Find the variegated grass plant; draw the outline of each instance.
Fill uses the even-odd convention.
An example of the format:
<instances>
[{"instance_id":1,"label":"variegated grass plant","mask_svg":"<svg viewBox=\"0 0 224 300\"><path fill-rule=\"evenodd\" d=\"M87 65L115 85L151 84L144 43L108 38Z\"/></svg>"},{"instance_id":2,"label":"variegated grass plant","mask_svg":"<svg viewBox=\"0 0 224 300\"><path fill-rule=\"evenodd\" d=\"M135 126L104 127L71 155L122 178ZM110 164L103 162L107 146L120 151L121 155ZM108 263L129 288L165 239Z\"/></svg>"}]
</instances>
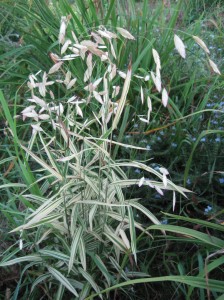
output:
<instances>
[{"instance_id":1,"label":"variegated grass plant","mask_svg":"<svg viewBox=\"0 0 224 300\"><path fill-rule=\"evenodd\" d=\"M187 190L176 185L168 179L169 172L161 166L158 172L143 162L117 159L114 153L116 147L126 147L144 151L149 150L134 145L124 144L114 140L113 135L121 124L124 114L128 119L129 89L133 83L132 64L131 58L126 70L118 70L116 61L122 46L135 40L134 36L127 30L117 27L115 32L101 26L93 29L89 37L82 39L72 31L66 32L70 16L61 18L59 39L60 52L49 54L54 65L46 72L40 71L29 76L28 86L29 90L26 94L27 106L12 120L6 103L1 95L4 112L9 120L9 133L15 141L17 154L23 156L19 160L25 183L6 184L0 188L21 188L20 192L15 196L15 200L20 201L25 205L23 212L16 217L17 226L12 232L19 232L17 244L4 253L4 258L0 265L5 267L18 263L28 262L21 273L21 277L14 294L15 300L24 287L23 278L29 273L31 290L30 297L37 292L38 285L44 285L46 294L50 291L54 298L61 299L70 293L79 299L84 299L94 291L102 298L101 290L108 289L107 297L109 297L109 288L122 280L149 275L139 272L124 271L127 259L133 268L138 264L138 236L144 235L149 239L153 238L146 228L134 218L136 210L144 215L156 226L151 229L160 229L165 234L160 222L153 213L140 204L140 199L126 199L124 189L134 185L139 189L143 185L155 190L162 195L164 190L173 191L173 210L175 206L175 192L185 195ZM161 95L161 103L166 107L170 98L161 78L161 65L159 53L156 49L152 49L152 54L156 68L144 76L135 74L135 78L143 82L149 81ZM152 110L151 97L140 87L141 106L145 107L145 114L140 116L137 111L133 114L143 123L149 123ZM15 122L22 120L25 125L20 125L25 128L29 127L26 138L21 142L17 136ZM124 171L129 168L138 168L145 174L140 180L129 178ZM185 46L179 36L174 35L174 44L182 59L186 57ZM195 40L208 54L206 45L200 38L194 36ZM220 73L214 62L208 59L213 72ZM70 70L78 70L79 78ZM147 179L148 173L152 179Z\"/></svg>"}]
</instances>

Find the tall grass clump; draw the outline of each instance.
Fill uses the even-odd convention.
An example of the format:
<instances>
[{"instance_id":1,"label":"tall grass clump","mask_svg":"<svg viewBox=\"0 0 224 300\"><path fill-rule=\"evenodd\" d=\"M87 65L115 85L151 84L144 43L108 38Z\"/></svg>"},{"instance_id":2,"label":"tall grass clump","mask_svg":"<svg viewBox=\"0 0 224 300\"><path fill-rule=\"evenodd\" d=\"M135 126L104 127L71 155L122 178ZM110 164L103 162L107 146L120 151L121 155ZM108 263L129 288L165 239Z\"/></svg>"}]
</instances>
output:
<instances>
[{"instance_id":1,"label":"tall grass clump","mask_svg":"<svg viewBox=\"0 0 224 300\"><path fill-rule=\"evenodd\" d=\"M137 222L134 216L136 210L142 213L155 224L161 224L154 214L139 203L139 199L126 199L122 189L134 185L146 185L162 194L165 189L184 194L187 190L176 186L167 177L168 171L162 167L157 171L140 162L113 158L113 152L116 146L132 148L136 150L147 151L146 149L132 145L122 144L113 139L113 133L121 123L122 113L128 114L127 98L132 79L132 64L130 60L126 71L117 70L116 61L117 56L116 45L117 38L124 45L125 40L134 40L133 36L123 28L117 28L117 34L101 27L91 33L93 40L87 38L79 41L73 31L66 31L70 17L62 17L59 38L60 52L49 54L54 64L47 72L39 71L35 74L31 74L27 84L29 89L26 93L26 106L13 120L2 95L1 99L5 114L8 118L10 128L9 133L14 140L19 162L26 188L23 183L5 184L2 188L20 188L20 192L14 196L12 202L22 202L25 206L22 213L18 214L16 220L17 227L11 232L20 232L17 245L21 253L28 251L27 255L21 255L11 260L11 249L6 251L4 260L0 266L8 266L16 263L29 262L22 271L16 292L23 291L28 279L22 279L24 272L32 273L29 284L33 293L40 282L48 285L57 282L54 293L61 295L69 292L84 299L93 290L98 293L103 288L109 287L117 282L114 272L123 272L120 264L124 255L128 255L132 267L137 263L137 232L150 236L143 225ZM149 173L154 177L150 180L143 177L139 180L127 178L124 170L131 167L141 169L145 174ZM17 137L16 126L22 127L25 133L22 141ZM159 69L159 55L154 49L154 56ZM151 109L151 102L148 96L148 119ZM129 278L128 273L121 273L122 277ZM143 274L136 272L135 276L143 276ZM163 96L164 105L168 98ZM145 97L142 92L142 105ZM35 276L35 267L39 270ZM13 245L13 251L18 252Z\"/></svg>"}]
</instances>

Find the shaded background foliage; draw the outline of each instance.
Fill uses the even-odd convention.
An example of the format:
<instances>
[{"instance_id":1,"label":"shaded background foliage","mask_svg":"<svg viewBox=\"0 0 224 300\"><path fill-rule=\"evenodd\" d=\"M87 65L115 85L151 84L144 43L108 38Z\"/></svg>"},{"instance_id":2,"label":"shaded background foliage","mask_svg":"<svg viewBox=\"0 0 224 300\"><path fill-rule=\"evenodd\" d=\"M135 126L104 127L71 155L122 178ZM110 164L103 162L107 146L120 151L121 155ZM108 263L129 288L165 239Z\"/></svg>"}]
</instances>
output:
<instances>
[{"instance_id":1,"label":"shaded background foliage","mask_svg":"<svg viewBox=\"0 0 224 300\"><path fill-rule=\"evenodd\" d=\"M169 87L170 104L168 110L162 107L158 95L150 83L145 82L144 91L150 93L153 101L153 110L149 125L141 123L135 115L136 110L144 111L146 107L140 108L140 81L136 78L128 95L127 117L112 138L117 141L150 148L149 155L144 152L126 148L114 148L114 157L141 161L148 160L147 165L156 168L161 165L167 167L174 182L194 191L186 201L181 195L177 197L176 215L184 216L186 219L164 214L172 212L171 196L168 191L164 197L147 188L135 188L125 190L126 199L141 197L143 205L155 214L165 224L172 225L199 230L210 236L223 237L223 207L222 198L224 185L223 134L223 75L216 78L206 63L204 52L190 39L192 34L202 37L209 47L212 58L223 72L223 5L221 1L177 1L165 2L147 1L64 1L46 1L42 0L20 1L4 1L0 2L1 26L0 53L0 87L3 91L13 116L23 109L26 96L25 84L29 74L34 73L41 69L46 71L53 65L49 54L56 51L59 25L61 16L71 14L72 18L69 25L79 37L87 37L91 30L99 25L103 25L112 30L117 26L127 28L137 39L137 43L119 44L121 51L118 57L118 69L126 71L128 61L132 58L134 73L144 76L152 69L154 63L151 53L152 48L157 49L160 54L163 72L164 84ZM154 240L143 237L138 239L139 257L139 265L133 271L143 271L152 277L172 275L189 275L197 277L204 270L207 256L218 249L200 240L193 240L184 234L167 233L166 238L156 230L153 233ZM162 299L169 297L176 299L191 297L209 300L206 289L195 288L191 296L191 289L188 285L175 283L169 284L161 282L154 284L135 285L116 292L117 298L140 299L147 297ZM2 248L2 253L12 245L12 251L17 252L15 245L18 239L18 235L8 234L16 225L17 221L12 212L23 213L24 204L10 201L19 190L1 189L2 204L1 232L4 242ZM1 106L0 111L0 121L2 125L0 152L1 161L11 156L16 157L18 153L11 137L3 127L7 128L7 121ZM18 176L25 178L17 159L0 165L1 175L1 185L17 181ZM12 294L24 267L18 266L2 272L3 287L2 296L9 287ZM187 61L182 60L173 49L173 32L178 32L187 46ZM34 282L35 272L44 272L41 268L34 266L31 272L27 272L18 297L28 297L30 285ZM211 258L214 267L208 278L223 280L223 256L219 254ZM32 299L38 299L44 295L47 299L51 299L59 289L55 281L53 291L46 285L41 285L41 291L36 289ZM18 119L17 133L21 140L27 136L28 130ZM125 172L135 178L141 178L145 174L143 170L127 168ZM135 216L142 225L149 226L147 218L142 214L134 211ZM75 68L71 64L72 72L81 80L83 73L82 66ZM134 269L127 257L122 269ZM57 97L63 97L65 90L54 90ZM214 291L209 297L216 299L220 293ZM11 272L10 281L3 280ZM70 296L69 292L65 292L63 298ZM93 134L99 129L92 127ZM192 217L198 221L191 223ZM167 292L158 293L158 289ZM200 224L205 219L208 223ZM98 275L93 268L93 274Z\"/></svg>"}]
</instances>

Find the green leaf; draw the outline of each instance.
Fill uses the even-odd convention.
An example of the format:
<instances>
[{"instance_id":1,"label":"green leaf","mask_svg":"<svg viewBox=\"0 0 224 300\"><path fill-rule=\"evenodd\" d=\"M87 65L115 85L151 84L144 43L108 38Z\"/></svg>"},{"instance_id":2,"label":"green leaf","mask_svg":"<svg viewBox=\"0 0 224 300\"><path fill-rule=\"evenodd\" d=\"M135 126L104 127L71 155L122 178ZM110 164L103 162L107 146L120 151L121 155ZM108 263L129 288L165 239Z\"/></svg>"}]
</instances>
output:
<instances>
[{"instance_id":1,"label":"green leaf","mask_svg":"<svg viewBox=\"0 0 224 300\"><path fill-rule=\"evenodd\" d=\"M208 286L205 279L203 278L199 278L192 276L160 276L162 277L147 278L137 279L131 280L115 285L104 290L100 291L100 294L106 293L113 290L121 288L125 286L127 286L137 284L141 284L159 282L165 282L163 281L172 282L177 282L192 286L199 288L207 289L208 288L212 291L220 292L224 292L224 286L222 281L218 280L214 280L212 279L208 280ZM90 300L98 296L99 294L95 294L86 298L85 300Z\"/></svg>"},{"instance_id":2,"label":"green leaf","mask_svg":"<svg viewBox=\"0 0 224 300\"><path fill-rule=\"evenodd\" d=\"M192 242L195 242L195 240L199 240L207 244L217 248L223 248L224 246L224 241L220 239L198 231L191 229L183 227L172 225L153 225L149 227L148 226L148 230L153 230L157 229L167 231L181 234L190 237L188 236L192 237Z\"/></svg>"},{"instance_id":3,"label":"green leaf","mask_svg":"<svg viewBox=\"0 0 224 300\"><path fill-rule=\"evenodd\" d=\"M221 130L205 130L201 132L201 133L197 139L194 144L188 160L186 164L184 175L184 185L186 185L186 183L190 169L190 168L192 161L194 153L199 143L203 137L208 135L211 134L223 134L223 131Z\"/></svg>"},{"instance_id":4,"label":"green leaf","mask_svg":"<svg viewBox=\"0 0 224 300\"><path fill-rule=\"evenodd\" d=\"M96 265L100 270L106 279L108 284L109 287L111 283L111 282L113 279L109 272L107 268L100 257L99 256L95 254L95 255L92 253L87 253L92 257L90 258L94 261Z\"/></svg>"},{"instance_id":5,"label":"green leaf","mask_svg":"<svg viewBox=\"0 0 224 300\"><path fill-rule=\"evenodd\" d=\"M10 183L6 184L0 185L0 189L3 189L12 188L10 187L15 188L21 188L28 187L24 184L16 183Z\"/></svg>"},{"instance_id":6,"label":"green leaf","mask_svg":"<svg viewBox=\"0 0 224 300\"><path fill-rule=\"evenodd\" d=\"M19 141L17 134L16 127L15 121L16 122L14 118L14 121L9 110L7 101L5 99L1 90L0 91L0 102L2 106L4 113L12 133L14 141L15 141L18 145Z\"/></svg>"},{"instance_id":7,"label":"green leaf","mask_svg":"<svg viewBox=\"0 0 224 300\"><path fill-rule=\"evenodd\" d=\"M224 231L224 226L222 225L217 224L210 222L199 219L195 219L187 217L180 216L172 214L166 213L162 213L169 217L179 220L183 220L188 222L191 223L198 224L208 228L210 228L221 231Z\"/></svg>"},{"instance_id":8,"label":"green leaf","mask_svg":"<svg viewBox=\"0 0 224 300\"><path fill-rule=\"evenodd\" d=\"M135 224L132 208L130 207L128 207L129 224L130 229L131 245L131 249L135 259L136 265L137 263L137 257L136 252L137 254L136 238Z\"/></svg>"},{"instance_id":9,"label":"green leaf","mask_svg":"<svg viewBox=\"0 0 224 300\"><path fill-rule=\"evenodd\" d=\"M31 294L32 292L36 286L40 283L44 281L48 278L50 277L49 272L48 274L44 274L39 276L32 284L31 289Z\"/></svg>"}]
</instances>

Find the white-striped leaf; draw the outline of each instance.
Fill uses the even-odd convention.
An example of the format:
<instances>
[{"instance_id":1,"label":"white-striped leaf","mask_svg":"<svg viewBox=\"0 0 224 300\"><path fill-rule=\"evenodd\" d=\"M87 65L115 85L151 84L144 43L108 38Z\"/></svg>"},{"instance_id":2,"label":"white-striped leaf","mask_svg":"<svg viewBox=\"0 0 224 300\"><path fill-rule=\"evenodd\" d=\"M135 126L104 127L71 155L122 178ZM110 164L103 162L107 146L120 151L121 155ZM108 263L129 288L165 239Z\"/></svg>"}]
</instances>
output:
<instances>
[{"instance_id":1,"label":"white-striped leaf","mask_svg":"<svg viewBox=\"0 0 224 300\"><path fill-rule=\"evenodd\" d=\"M39 256L32 255L28 255L26 256L25 256L14 259L7 261L4 262L4 261L0 263L0 267L3 267L13 265L19 263L31 261L32 262L42 262L42 258Z\"/></svg>"},{"instance_id":2,"label":"white-striped leaf","mask_svg":"<svg viewBox=\"0 0 224 300\"><path fill-rule=\"evenodd\" d=\"M82 237L80 237L78 252L79 254L80 260L82 264L83 268L86 272L87 269L86 256L86 251L84 242Z\"/></svg>"},{"instance_id":3,"label":"white-striped leaf","mask_svg":"<svg viewBox=\"0 0 224 300\"><path fill-rule=\"evenodd\" d=\"M91 275L87 272L82 269L83 268L78 268L79 271L82 275L89 283L92 287L97 293L100 293L100 290L98 286L95 282ZM101 294L99 294L100 298L103 299Z\"/></svg>"},{"instance_id":4,"label":"white-striped leaf","mask_svg":"<svg viewBox=\"0 0 224 300\"><path fill-rule=\"evenodd\" d=\"M137 202L129 201L128 203L133 207L134 207L139 210L144 214L155 224L161 224L159 220L156 218L154 214L153 214L146 208L142 205Z\"/></svg>"},{"instance_id":5,"label":"white-striped leaf","mask_svg":"<svg viewBox=\"0 0 224 300\"><path fill-rule=\"evenodd\" d=\"M118 124L122 113L125 105L126 99L128 93L131 80L131 63L129 63L128 70L125 80L124 85L122 92L122 94L119 103L114 120L112 126L112 130L116 129Z\"/></svg>"},{"instance_id":6,"label":"white-striped leaf","mask_svg":"<svg viewBox=\"0 0 224 300\"><path fill-rule=\"evenodd\" d=\"M57 178L61 181L63 180L63 177L51 167L42 160L31 151L27 148L25 146L21 145L22 148L37 162L47 171L49 171L53 176Z\"/></svg>"},{"instance_id":7,"label":"white-striped leaf","mask_svg":"<svg viewBox=\"0 0 224 300\"><path fill-rule=\"evenodd\" d=\"M136 238L135 223L132 209L129 205L128 209L129 225L130 234L131 240L131 249L134 256L134 258L137 265L137 253L136 255L137 251Z\"/></svg>"},{"instance_id":8,"label":"white-striped leaf","mask_svg":"<svg viewBox=\"0 0 224 300\"><path fill-rule=\"evenodd\" d=\"M48 269L49 271L55 279L56 279L64 286L73 294L77 297L79 296L76 290L75 289L71 284L66 277L57 270L56 269L49 266Z\"/></svg>"},{"instance_id":9,"label":"white-striped leaf","mask_svg":"<svg viewBox=\"0 0 224 300\"><path fill-rule=\"evenodd\" d=\"M71 247L71 252L69 261L68 270L70 272L73 266L76 255L80 241L81 236L83 232L83 228L81 227L79 227L74 236L73 239Z\"/></svg>"}]
</instances>

